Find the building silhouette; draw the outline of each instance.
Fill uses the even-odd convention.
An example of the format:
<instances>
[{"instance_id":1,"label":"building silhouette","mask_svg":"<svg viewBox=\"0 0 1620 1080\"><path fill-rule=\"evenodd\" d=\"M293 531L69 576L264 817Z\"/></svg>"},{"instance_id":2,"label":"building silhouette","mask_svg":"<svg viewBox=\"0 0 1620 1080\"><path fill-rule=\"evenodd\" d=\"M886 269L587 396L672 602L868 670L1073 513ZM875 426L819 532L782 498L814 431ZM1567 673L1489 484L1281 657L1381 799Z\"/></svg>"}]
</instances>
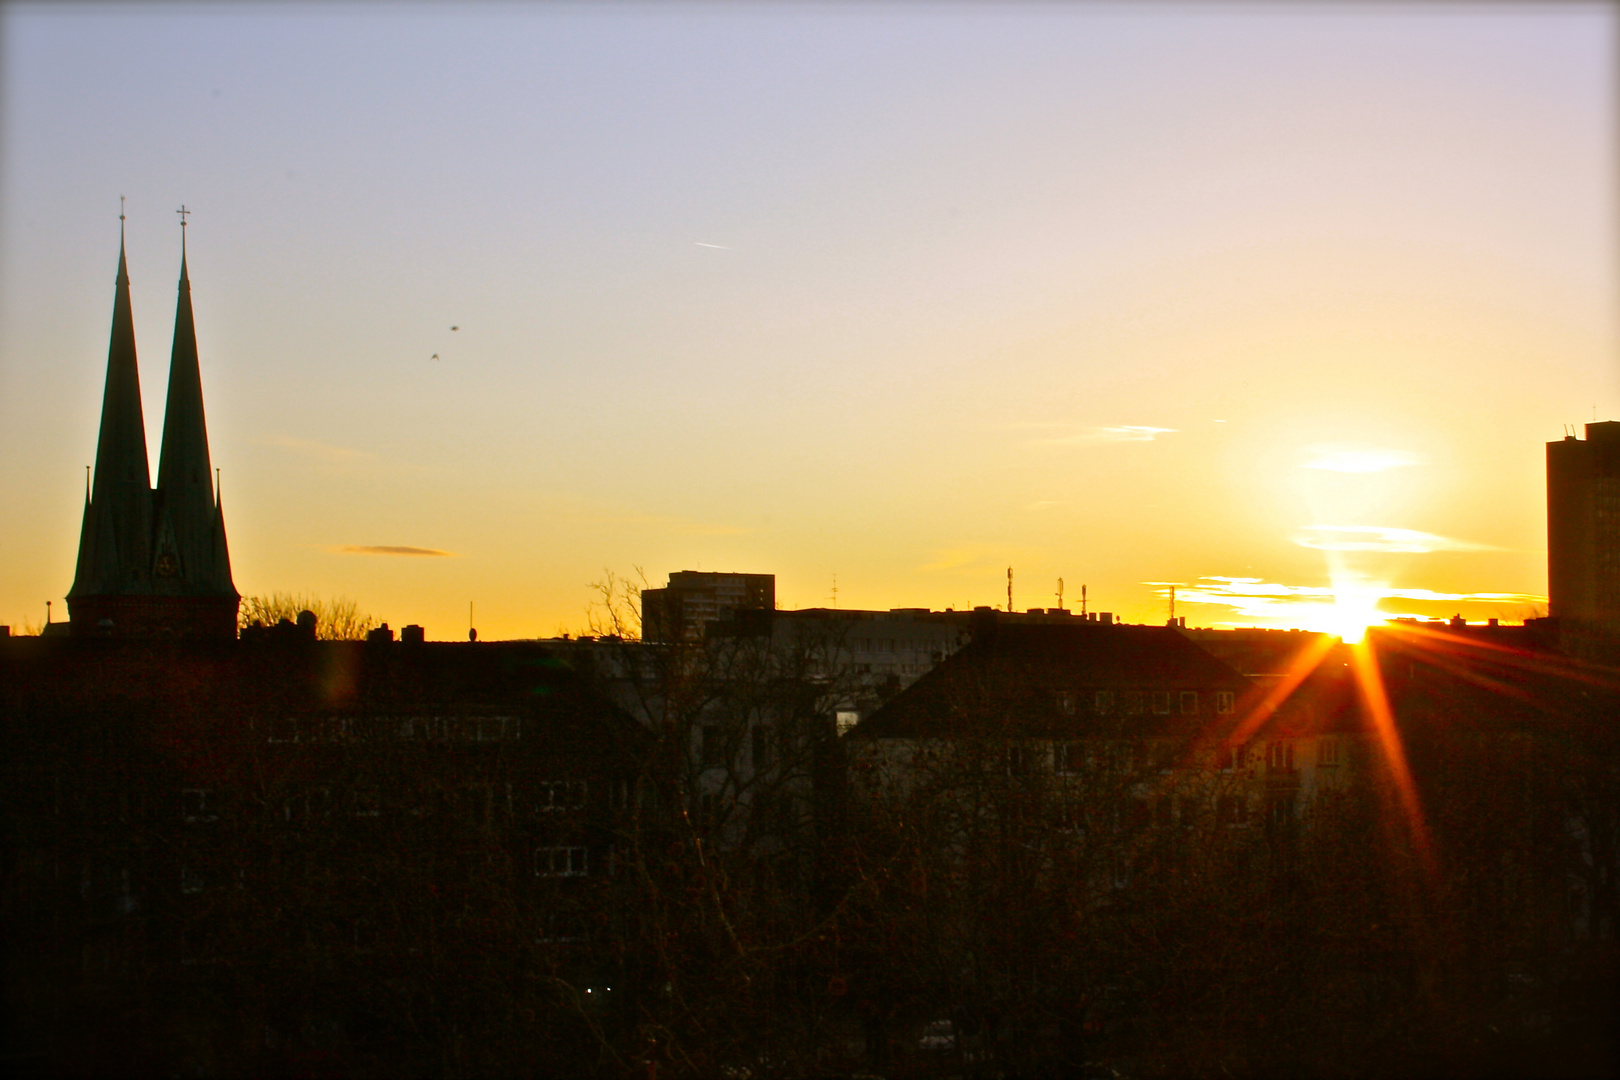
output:
<instances>
[{"instance_id":1,"label":"building silhouette","mask_svg":"<svg viewBox=\"0 0 1620 1080\"><path fill-rule=\"evenodd\" d=\"M1549 614L1559 620L1614 628L1620 625L1620 421L1585 424L1586 439L1579 439L1573 434L1547 445L1547 483Z\"/></svg>"},{"instance_id":2,"label":"building silhouette","mask_svg":"<svg viewBox=\"0 0 1620 1080\"><path fill-rule=\"evenodd\" d=\"M711 625L725 618L736 618L739 611L769 612L775 609L775 583L773 574L750 574L681 571L670 574L666 588L642 590L642 640L653 642L695 641L702 639Z\"/></svg>"},{"instance_id":3,"label":"building silhouette","mask_svg":"<svg viewBox=\"0 0 1620 1080\"><path fill-rule=\"evenodd\" d=\"M68 595L71 631L76 635L141 636L157 634L227 638L235 636L240 597L233 584L220 500L210 459L183 234L182 261L157 486L151 488L127 270L122 234L102 413L93 482L87 492L75 578Z\"/></svg>"}]
</instances>

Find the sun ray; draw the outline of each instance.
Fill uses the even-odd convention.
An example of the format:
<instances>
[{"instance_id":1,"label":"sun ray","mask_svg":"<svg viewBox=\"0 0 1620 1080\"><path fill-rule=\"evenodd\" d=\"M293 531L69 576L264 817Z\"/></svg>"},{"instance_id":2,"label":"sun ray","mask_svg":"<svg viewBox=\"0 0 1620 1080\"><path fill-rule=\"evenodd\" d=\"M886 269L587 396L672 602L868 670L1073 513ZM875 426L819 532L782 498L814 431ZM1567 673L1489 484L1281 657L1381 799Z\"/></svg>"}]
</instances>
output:
<instances>
[{"instance_id":1,"label":"sun ray","mask_svg":"<svg viewBox=\"0 0 1620 1080\"><path fill-rule=\"evenodd\" d=\"M1325 633L1314 635L1312 640L1296 654L1280 677L1273 683L1256 691L1254 703L1244 705L1237 711L1240 718L1226 738L1232 745L1240 745L1253 735L1321 664L1335 644L1335 638Z\"/></svg>"},{"instance_id":2,"label":"sun ray","mask_svg":"<svg viewBox=\"0 0 1620 1080\"><path fill-rule=\"evenodd\" d=\"M1416 784L1411 772L1379 667L1378 659L1372 641L1363 641L1350 647L1351 667L1362 704L1372 724L1382 759L1395 790L1401 815L1413 847L1431 883L1438 881L1438 869L1431 839Z\"/></svg>"}]
</instances>

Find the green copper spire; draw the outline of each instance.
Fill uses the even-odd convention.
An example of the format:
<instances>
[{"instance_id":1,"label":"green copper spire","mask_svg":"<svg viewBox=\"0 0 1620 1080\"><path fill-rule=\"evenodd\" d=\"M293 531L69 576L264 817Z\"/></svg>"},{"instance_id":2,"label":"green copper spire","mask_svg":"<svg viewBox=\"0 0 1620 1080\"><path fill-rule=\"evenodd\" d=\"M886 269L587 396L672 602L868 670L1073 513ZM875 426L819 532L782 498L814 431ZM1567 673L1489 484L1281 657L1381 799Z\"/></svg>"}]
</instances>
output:
<instances>
[{"instance_id":1,"label":"green copper spire","mask_svg":"<svg viewBox=\"0 0 1620 1080\"><path fill-rule=\"evenodd\" d=\"M160 594L237 597L231 578L220 510L214 498L214 476L209 451L184 236L186 210L182 206L182 260L156 493L153 565L154 589Z\"/></svg>"},{"instance_id":2,"label":"green copper spire","mask_svg":"<svg viewBox=\"0 0 1620 1080\"><path fill-rule=\"evenodd\" d=\"M85 508L76 576L68 597L125 593L142 589L149 568L150 506L150 475L141 399L121 212L120 248L106 377L92 489Z\"/></svg>"}]
</instances>

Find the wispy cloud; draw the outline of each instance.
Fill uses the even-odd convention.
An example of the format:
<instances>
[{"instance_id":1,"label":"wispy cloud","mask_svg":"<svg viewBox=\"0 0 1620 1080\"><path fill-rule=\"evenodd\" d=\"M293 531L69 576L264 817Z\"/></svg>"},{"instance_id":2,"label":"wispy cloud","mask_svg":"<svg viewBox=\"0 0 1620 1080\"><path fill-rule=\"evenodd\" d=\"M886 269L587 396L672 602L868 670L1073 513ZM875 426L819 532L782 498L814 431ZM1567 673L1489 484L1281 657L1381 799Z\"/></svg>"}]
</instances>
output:
<instances>
[{"instance_id":1,"label":"wispy cloud","mask_svg":"<svg viewBox=\"0 0 1620 1080\"><path fill-rule=\"evenodd\" d=\"M1428 553L1440 551L1480 551L1499 550L1491 546L1409 529L1372 526L1308 525L1292 539L1300 546L1327 551L1353 551L1399 553Z\"/></svg>"},{"instance_id":2,"label":"wispy cloud","mask_svg":"<svg viewBox=\"0 0 1620 1080\"><path fill-rule=\"evenodd\" d=\"M1158 435L1175 433L1178 429L1138 425L1121 425L1089 427L1073 434L1036 440L1040 445L1077 445L1104 442L1140 442L1153 441Z\"/></svg>"},{"instance_id":3,"label":"wispy cloud","mask_svg":"<svg viewBox=\"0 0 1620 1080\"><path fill-rule=\"evenodd\" d=\"M348 554L429 557L452 557L454 553L442 550L402 545L346 545L331 549L341 553Z\"/></svg>"},{"instance_id":4,"label":"wispy cloud","mask_svg":"<svg viewBox=\"0 0 1620 1080\"><path fill-rule=\"evenodd\" d=\"M1358 474L1378 472L1421 464L1424 460L1421 455L1407 451L1381 448L1362 448L1323 444L1305 448L1306 458L1300 465L1308 469Z\"/></svg>"},{"instance_id":5,"label":"wispy cloud","mask_svg":"<svg viewBox=\"0 0 1620 1080\"><path fill-rule=\"evenodd\" d=\"M1177 585L1177 604L1208 604L1228 607L1239 617L1256 620L1295 620L1314 611L1332 607L1336 591L1329 585L1307 586L1268 582L1258 578L1209 576L1190 583ZM1546 597L1534 594L1495 592L1456 593L1417 588L1390 588L1374 589L1392 614L1399 613L1400 601L1459 603L1483 603L1528 605L1545 603ZM1169 582L1143 582L1156 587L1160 595L1168 595Z\"/></svg>"}]
</instances>

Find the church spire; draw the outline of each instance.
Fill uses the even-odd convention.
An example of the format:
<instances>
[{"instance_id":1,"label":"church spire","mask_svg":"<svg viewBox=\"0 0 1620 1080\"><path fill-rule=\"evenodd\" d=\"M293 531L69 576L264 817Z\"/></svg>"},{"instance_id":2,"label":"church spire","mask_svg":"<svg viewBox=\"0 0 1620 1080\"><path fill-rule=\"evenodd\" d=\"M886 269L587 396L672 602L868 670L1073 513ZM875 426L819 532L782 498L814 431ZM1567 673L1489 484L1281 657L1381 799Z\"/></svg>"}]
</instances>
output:
<instances>
[{"instance_id":1,"label":"church spire","mask_svg":"<svg viewBox=\"0 0 1620 1080\"><path fill-rule=\"evenodd\" d=\"M184 236L185 223L182 219L182 259L157 486L160 491L196 487L212 501L212 471L208 446Z\"/></svg>"},{"instance_id":2,"label":"church spire","mask_svg":"<svg viewBox=\"0 0 1620 1080\"><path fill-rule=\"evenodd\" d=\"M126 592L139 587L147 571L150 524L150 477L123 232L124 215L120 209L120 249L103 402L93 480L85 508L77 570L69 597Z\"/></svg>"},{"instance_id":3,"label":"church spire","mask_svg":"<svg viewBox=\"0 0 1620 1080\"><path fill-rule=\"evenodd\" d=\"M93 503L114 485L137 484L144 490L150 487L150 474L138 373L137 357L123 231L124 216L120 213L120 248L104 396L92 495Z\"/></svg>"},{"instance_id":4,"label":"church spire","mask_svg":"<svg viewBox=\"0 0 1620 1080\"><path fill-rule=\"evenodd\" d=\"M214 476L209 452L185 245L186 208L182 207L182 259L157 486L153 569L156 591L181 595L227 597L236 600L224 539L222 516L214 497Z\"/></svg>"},{"instance_id":5,"label":"church spire","mask_svg":"<svg viewBox=\"0 0 1620 1080\"><path fill-rule=\"evenodd\" d=\"M222 510L215 491L205 424L193 315L182 231L182 263L157 489L151 488L137 371L128 278L121 231L120 255L102 420L94 475L86 503L76 578L68 596L73 633L99 636L138 637L156 634L223 639L235 637L239 596L232 583Z\"/></svg>"}]
</instances>

